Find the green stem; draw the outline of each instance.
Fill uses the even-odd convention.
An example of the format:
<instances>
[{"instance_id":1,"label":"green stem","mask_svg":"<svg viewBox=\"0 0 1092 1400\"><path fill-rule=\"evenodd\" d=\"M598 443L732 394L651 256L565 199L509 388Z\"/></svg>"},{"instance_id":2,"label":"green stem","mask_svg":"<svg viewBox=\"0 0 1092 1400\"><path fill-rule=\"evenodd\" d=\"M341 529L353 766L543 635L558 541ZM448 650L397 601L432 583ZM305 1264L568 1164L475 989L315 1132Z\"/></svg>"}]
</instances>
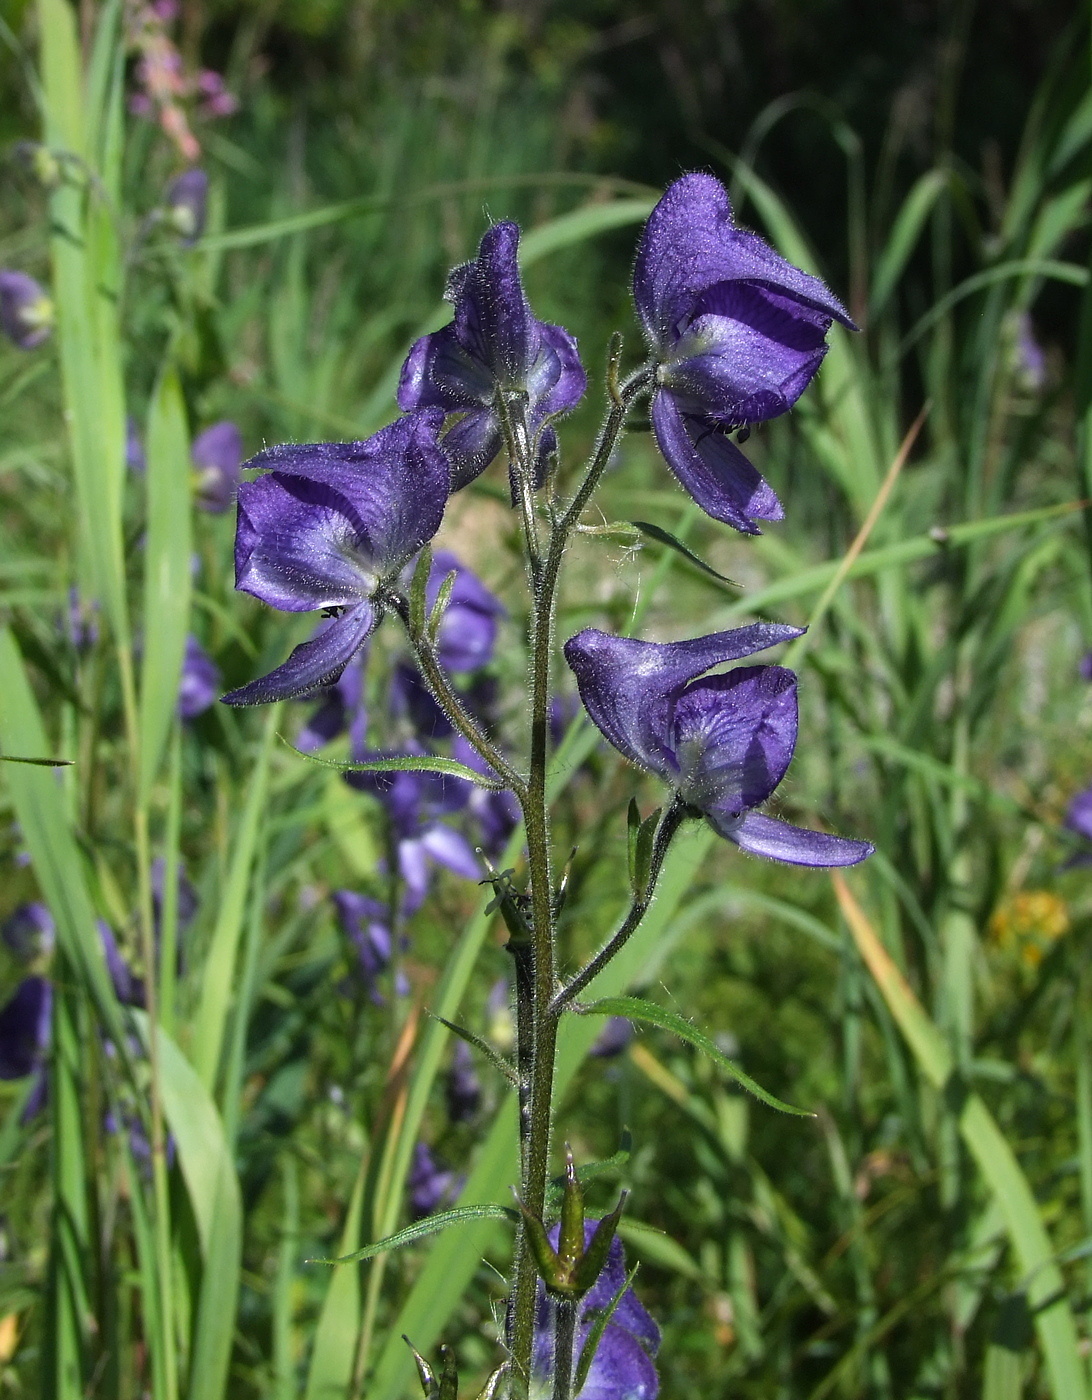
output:
<instances>
[{"instance_id":1,"label":"green stem","mask_svg":"<svg viewBox=\"0 0 1092 1400\"><path fill-rule=\"evenodd\" d=\"M572 1400L574 1350L578 1304L575 1300L563 1299L556 1303L555 1341L554 1348L554 1383L552 1400Z\"/></svg>"},{"instance_id":2,"label":"green stem","mask_svg":"<svg viewBox=\"0 0 1092 1400\"><path fill-rule=\"evenodd\" d=\"M531 628L531 752L527 787L520 797L527 839L534 949L531 1079L528 1135L524 1143L521 1198L529 1213L541 1219L548 1179L552 1101L558 1017L550 1008L556 990L555 928L548 807L546 797L548 714L558 578L567 543L601 478L620 437L630 407L651 381L652 367L645 365L619 387L616 376L621 342L612 345L608 379L612 401L585 477L555 526L535 590ZM526 1394L530 1376L536 1306L537 1276L521 1223L517 1238L514 1291L511 1312L512 1394L518 1400Z\"/></svg>"}]
</instances>

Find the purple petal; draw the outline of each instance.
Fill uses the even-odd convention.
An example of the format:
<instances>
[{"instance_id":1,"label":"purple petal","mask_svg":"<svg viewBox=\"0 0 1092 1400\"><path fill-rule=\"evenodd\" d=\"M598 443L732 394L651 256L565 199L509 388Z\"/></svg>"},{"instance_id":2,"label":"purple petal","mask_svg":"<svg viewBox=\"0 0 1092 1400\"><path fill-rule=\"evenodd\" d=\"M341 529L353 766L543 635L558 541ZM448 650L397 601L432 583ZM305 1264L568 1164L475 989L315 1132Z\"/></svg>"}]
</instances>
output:
<instances>
[{"instance_id":1,"label":"purple petal","mask_svg":"<svg viewBox=\"0 0 1092 1400\"><path fill-rule=\"evenodd\" d=\"M207 214L208 174L200 168L193 168L178 176L168 187L164 201L169 224L179 234L183 246L192 246L200 237L204 230Z\"/></svg>"},{"instance_id":2,"label":"purple petal","mask_svg":"<svg viewBox=\"0 0 1092 1400\"><path fill-rule=\"evenodd\" d=\"M24 979L17 987L12 997L0 1011L0 1080L12 1080L26 1077L36 1068L49 1041L52 994L50 984L42 977L33 976Z\"/></svg>"},{"instance_id":3,"label":"purple petal","mask_svg":"<svg viewBox=\"0 0 1092 1400\"><path fill-rule=\"evenodd\" d=\"M447 608L440 625L437 639L440 658L445 667L452 672L470 671L484 665L491 659L497 631L497 620L505 611L503 605L485 586L473 571L463 565L450 550L438 550L435 555L426 590L426 603L430 609L435 605L442 583L452 571L455 576Z\"/></svg>"},{"instance_id":4,"label":"purple petal","mask_svg":"<svg viewBox=\"0 0 1092 1400\"><path fill-rule=\"evenodd\" d=\"M652 343L668 351L694 315L699 296L720 282L738 281L757 283L853 328L848 312L819 279L794 267L758 237L735 226L726 189L710 175L691 174L671 184L653 211L642 235L634 271L634 294L638 312Z\"/></svg>"},{"instance_id":5,"label":"purple petal","mask_svg":"<svg viewBox=\"0 0 1092 1400\"><path fill-rule=\"evenodd\" d=\"M488 366L460 340L456 324L451 324L415 342L403 364L397 394L398 405L405 411L424 408L440 408L447 412L484 407L491 404L495 393L495 380Z\"/></svg>"},{"instance_id":6,"label":"purple petal","mask_svg":"<svg viewBox=\"0 0 1092 1400\"><path fill-rule=\"evenodd\" d=\"M187 637L179 688L177 707L179 716L184 720L192 720L209 708L215 701L222 682L218 666L192 635Z\"/></svg>"},{"instance_id":7,"label":"purple petal","mask_svg":"<svg viewBox=\"0 0 1092 1400\"><path fill-rule=\"evenodd\" d=\"M765 421L791 409L818 369L827 350L825 335L830 319L763 289L743 283L726 283L712 289L699 300L700 310L660 371L659 382L673 391L690 411L704 413L729 426Z\"/></svg>"},{"instance_id":8,"label":"purple petal","mask_svg":"<svg viewBox=\"0 0 1092 1400\"><path fill-rule=\"evenodd\" d=\"M634 1335L616 1322L616 1314L602 1335L584 1385L575 1400L654 1400L659 1392L658 1376L653 1361ZM579 1329L578 1346L582 1346L591 1330L591 1326Z\"/></svg>"},{"instance_id":9,"label":"purple petal","mask_svg":"<svg viewBox=\"0 0 1092 1400\"><path fill-rule=\"evenodd\" d=\"M457 1040L445 1086L445 1098L449 1120L455 1123L465 1122L474 1118L481 1106L482 1098L482 1088L480 1079L474 1067L473 1057L469 1046L465 1041Z\"/></svg>"},{"instance_id":10,"label":"purple petal","mask_svg":"<svg viewBox=\"0 0 1092 1400\"><path fill-rule=\"evenodd\" d=\"M674 781L678 773L671 720L676 695L689 682L716 665L745 657L801 635L801 629L771 623L756 623L749 626L684 641L662 644L612 636L595 629L586 629L565 643L564 654L575 675L585 708L605 737L627 758Z\"/></svg>"},{"instance_id":11,"label":"purple petal","mask_svg":"<svg viewBox=\"0 0 1092 1400\"><path fill-rule=\"evenodd\" d=\"M278 447L259 454L247 465L271 469L273 475L241 486L236 553L237 586L284 610L301 611L348 603L371 593L380 579L393 577L439 528L450 489L450 466L436 439L443 416L439 410L427 410L403 417L362 443Z\"/></svg>"},{"instance_id":12,"label":"purple petal","mask_svg":"<svg viewBox=\"0 0 1092 1400\"><path fill-rule=\"evenodd\" d=\"M682 485L707 514L746 534L760 534L755 519L781 520L784 512L775 493L727 434L711 423L682 413L673 394L662 390L653 397L651 417L657 443L667 463Z\"/></svg>"},{"instance_id":13,"label":"purple petal","mask_svg":"<svg viewBox=\"0 0 1092 1400\"><path fill-rule=\"evenodd\" d=\"M545 352L556 358L557 368L548 372L549 388L537 386L533 380L530 388L533 407L532 428L536 427L545 417L570 411L584 395L587 385L587 376L580 359L576 339L562 327L547 323L540 323L541 339L545 351L539 358L545 360Z\"/></svg>"},{"instance_id":14,"label":"purple petal","mask_svg":"<svg viewBox=\"0 0 1092 1400\"><path fill-rule=\"evenodd\" d=\"M715 811L707 813L717 831L749 853L790 864L821 868L855 865L873 853L875 847L867 842L843 838L793 826L780 820L749 811L741 818L719 818Z\"/></svg>"},{"instance_id":15,"label":"purple petal","mask_svg":"<svg viewBox=\"0 0 1092 1400\"><path fill-rule=\"evenodd\" d=\"M432 859L463 878L477 881L483 877L483 869L468 841L459 833L441 824L436 824L425 831L421 838L421 846Z\"/></svg>"},{"instance_id":16,"label":"purple petal","mask_svg":"<svg viewBox=\"0 0 1092 1400\"><path fill-rule=\"evenodd\" d=\"M236 424L227 419L212 425L194 439L191 449L191 458L199 473L198 504L210 512L220 513L228 509L234 498L239 485L243 454L241 434Z\"/></svg>"},{"instance_id":17,"label":"purple petal","mask_svg":"<svg viewBox=\"0 0 1092 1400\"><path fill-rule=\"evenodd\" d=\"M625 1051L633 1038L634 1032L632 1023L624 1017L610 1017L588 1053L593 1057L606 1059L613 1058Z\"/></svg>"},{"instance_id":18,"label":"purple petal","mask_svg":"<svg viewBox=\"0 0 1092 1400\"><path fill-rule=\"evenodd\" d=\"M27 350L35 348L47 339L53 329L54 315L53 303L43 287L34 278L13 269L0 269L0 327L17 348Z\"/></svg>"},{"instance_id":19,"label":"purple petal","mask_svg":"<svg viewBox=\"0 0 1092 1400\"><path fill-rule=\"evenodd\" d=\"M55 942L55 923L47 905L34 901L18 906L4 923L0 932L5 943L16 956L27 961L51 952Z\"/></svg>"},{"instance_id":20,"label":"purple petal","mask_svg":"<svg viewBox=\"0 0 1092 1400\"><path fill-rule=\"evenodd\" d=\"M132 971L120 950L112 930L102 919L96 921L108 971L118 1000L124 1004L143 1008L145 1000L145 992L143 980L137 977Z\"/></svg>"},{"instance_id":21,"label":"purple petal","mask_svg":"<svg viewBox=\"0 0 1092 1400\"><path fill-rule=\"evenodd\" d=\"M223 696L221 702L234 706L244 706L305 697L334 683L380 620L370 602L361 602L338 617L330 619L329 625L311 639L295 648L286 662L269 673Z\"/></svg>"},{"instance_id":22,"label":"purple petal","mask_svg":"<svg viewBox=\"0 0 1092 1400\"><path fill-rule=\"evenodd\" d=\"M452 731L450 720L437 703L417 668L409 661L399 661L392 672L389 694L389 708L391 716L398 719L408 719L417 738L423 741L431 741L448 737Z\"/></svg>"},{"instance_id":23,"label":"purple petal","mask_svg":"<svg viewBox=\"0 0 1092 1400\"><path fill-rule=\"evenodd\" d=\"M777 666L756 666L694 681L679 696L674 711L674 749L680 770L678 784L685 801L702 810L715 808L720 816L741 814L765 801L782 780L792 758L797 732L796 674Z\"/></svg>"},{"instance_id":24,"label":"purple petal","mask_svg":"<svg viewBox=\"0 0 1092 1400\"><path fill-rule=\"evenodd\" d=\"M1087 839L1092 841L1092 788L1088 788L1079 793L1072 799L1067 812L1064 825L1067 829Z\"/></svg>"},{"instance_id":25,"label":"purple petal","mask_svg":"<svg viewBox=\"0 0 1092 1400\"><path fill-rule=\"evenodd\" d=\"M481 474L500 453L503 443L503 435L495 412L490 408L476 408L466 413L450 425L442 439L443 448L451 463L453 491L460 489Z\"/></svg>"},{"instance_id":26,"label":"purple petal","mask_svg":"<svg viewBox=\"0 0 1092 1400\"><path fill-rule=\"evenodd\" d=\"M477 257L460 280L456 303L454 324L459 341L490 371L496 383L505 388L517 389L526 387L527 374L538 353L540 324L535 319L523 290L518 262L519 226L512 222L500 222L488 229L481 239Z\"/></svg>"}]
</instances>

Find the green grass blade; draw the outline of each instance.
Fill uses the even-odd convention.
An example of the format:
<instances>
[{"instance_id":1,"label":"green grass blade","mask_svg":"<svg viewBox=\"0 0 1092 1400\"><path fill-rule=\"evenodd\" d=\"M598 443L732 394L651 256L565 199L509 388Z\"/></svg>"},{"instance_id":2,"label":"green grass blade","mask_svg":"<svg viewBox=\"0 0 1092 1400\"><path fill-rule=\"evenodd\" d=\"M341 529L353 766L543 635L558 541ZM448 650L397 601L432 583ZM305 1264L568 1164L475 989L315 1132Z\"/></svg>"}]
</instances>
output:
<instances>
[{"instance_id":1,"label":"green grass blade","mask_svg":"<svg viewBox=\"0 0 1092 1400\"><path fill-rule=\"evenodd\" d=\"M159 769L177 707L180 678L189 624L191 583L192 525L189 444L185 407L177 371L169 362L159 378L150 407L147 452L147 510L140 703L141 743L140 766L140 800L146 803Z\"/></svg>"},{"instance_id":2,"label":"green grass blade","mask_svg":"<svg viewBox=\"0 0 1092 1400\"><path fill-rule=\"evenodd\" d=\"M266 805L271 750L281 707L274 704L267 713L257 761L251 774L249 793L235 834L234 847L219 905L219 911L202 975L202 993L191 1046L191 1058L206 1089L214 1093L219 1070L236 967L237 956L246 910L247 894Z\"/></svg>"},{"instance_id":3,"label":"green grass blade","mask_svg":"<svg viewBox=\"0 0 1092 1400\"><path fill-rule=\"evenodd\" d=\"M843 878L837 872L831 876L843 912L862 957L926 1078L938 1092L959 1095L958 1121L961 1134L984 1179L996 1198L1021 1269L1055 1400L1084 1400L1086 1389L1077 1331L1064 1281L1032 1191L1014 1153L982 1099L953 1082L954 1066L946 1040L921 1006L902 973L886 951Z\"/></svg>"},{"instance_id":4,"label":"green grass blade","mask_svg":"<svg viewBox=\"0 0 1092 1400\"><path fill-rule=\"evenodd\" d=\"M353 1373L358 1341L361 1311L360 1269L352 1267L334 1271L324 1300L315 1332L304 1400L345 1400ZM366 1177L366 1159L361 1165L350 1200L340 1240L340 1252L349 1252L360 1238L362 1222Z\"/></svg>"}]
</instances>

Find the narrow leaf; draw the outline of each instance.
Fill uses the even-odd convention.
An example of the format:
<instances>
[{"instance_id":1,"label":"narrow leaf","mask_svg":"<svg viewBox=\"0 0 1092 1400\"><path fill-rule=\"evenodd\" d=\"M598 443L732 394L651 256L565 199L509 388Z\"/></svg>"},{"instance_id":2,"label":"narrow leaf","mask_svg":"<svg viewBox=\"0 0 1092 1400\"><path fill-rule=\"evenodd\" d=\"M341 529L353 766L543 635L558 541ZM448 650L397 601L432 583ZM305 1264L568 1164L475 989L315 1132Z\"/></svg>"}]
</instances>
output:
<instances>
[{"instance_id":1,"label":"narrow leaf","mask_svg":"<svg viewBox=\"0 0 1092 1400\"><path fill-rule=\"evenodd\" d=\"M637 899L643 900L647 892L651 871L652 856L655 838L663 808L657 808L641 823L636 835L634 863L633 890Z\"/></svg>"},{"instance_id":2,"label":"narrow leaf","mask_svg":"<svg viewBox=\"0 0 1092 1400\"><path fill-rule=\"evenodd\" d=\"M428 618L427 625L427 635L430 644L435 645L441 624L450 600L452 592L457 576L457 571L453 570L446 575L441 584L435 604Z\"/></svg>"},{"instance_id":3,"label":"narrow leaf","mask_svg":"<svg viewBox=\"0 0 1092 1400\"><path fill-rule=\"evenodd\" d=\"M630 1271L607 1307L598 1314L581 1351L576 1372L573 1393L578 1395L586 1382L589 1372L604 1333L626 1292L632 1287L640 1266L637 1262Z\"/></svg>"},{"instance_id":4,"label":"narrow leaf","mask_svg":"<svg viewBox=\"0 0 1092 1400\"><path fill-rule=\"evenodd\" d=\"M299 751L283 736L279 735L283 742L300 757L312 763L342 772L430 772L465 780L492 791L503 791L505 784L454 760L428 755L401 755L354 762L323 759L315 755Z\"/></svg>"},{"instance_id":5,"label":"narrow leaf","mask_svg":"<svg viewBox=\"0 0 1092 1400\"><path fill-rule=\"evenodd\" d=\"M489 1061L508 1081L514 1087L518 1087L518 1075L513 1065L500 1054L489 1042L465 1028L443 1017L427 1012L430 1017L444 1026L486 1057Z\"/></svg>"},{"instance_id":6,"label":"narrow leaf","mask_svg":"<svg viewBox=\"0 0 1092 1400\"><path fill-rule=\"evenodd\" d=\"M438 1233L454 1225L469 1221L486 1219L514 1221L518 1219L518 1213L514 1209L492 1204L482 1204L455 1208L426 1217L383 1239L347 1255L331 1259L312 1258L304 1262L336 1265L356 1262L373 1258L380 1254L404 1247L419 1240Z\"/></svg>"},{"instance_id":7,"label":"narrow leaf","mask_svg":"<svg viewBox=\"0 0 1092 1400\"><path fill-rule=\"evenodd\" d=\"M424 632L427 608L426 603L427 584L431 571L433 559L431 547L427 544L418 555L410 585L409 602L410 632L415 637L420 637Z\"/></svg>"},{"instance_id":8,"label":"narrow leaf","mask_svg":"<svg viewBox=\"0 0 1092 1400\"><path fill-rule=\"evenodd\" d=\"M580 1015L592 1014L618 1016L650 1024L674 1033L712 1059L745 1089L766 1104L782 1112L803 1117L814 1117L812 1113L784 1103L766 1091L752 1079L737 1065L720 1051L713 1041L677 1014L641 998L618 996L602 998L592 1003L573 1008Z\"/></svg>"},{"instance_id":9,"label":"narrow leaf","mask_svg":"<svg viewBox=\"0 0 1092 1400\"><path fill-rule=\"evenodd\" d=\"M690 564L706 574L734 588L742 588L740 584L721 574L691 550L672 533L655 524L639 520L629 522L643 534L679 554Z\"/></svg>"},{"instance_id":10,"label":"narrow leaf","mask_svg":"<svg viewBox=\"0 0 1092 1400\"><path fill-rule=\"evenodd\" d=\"M72 766L74 760L48 758L26 757L0 754L0 762L5 762L53 768L53 767Z\"/></svg>"}]
</instances>

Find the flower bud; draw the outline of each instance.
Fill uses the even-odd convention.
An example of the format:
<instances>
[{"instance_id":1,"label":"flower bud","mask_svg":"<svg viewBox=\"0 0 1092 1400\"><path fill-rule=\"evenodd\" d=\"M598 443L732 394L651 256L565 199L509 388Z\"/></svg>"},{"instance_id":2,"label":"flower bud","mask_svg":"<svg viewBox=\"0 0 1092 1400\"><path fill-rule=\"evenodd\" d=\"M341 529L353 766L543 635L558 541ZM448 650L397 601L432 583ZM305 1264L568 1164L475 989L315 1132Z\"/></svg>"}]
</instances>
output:
<instances>
[{"instance_id":1,"label":"flower bud","mask_svg":"<svg viewBox=\"0 0 1092 1400\"><path fill-rule=\"evenodd\" d=\"M195 167L178 176L168 187L164 201L164 220L179 237L184 246L193 246L201 236L205 227L207 212L208 176L204 170Z\"/></svg>"}]
</instances>

